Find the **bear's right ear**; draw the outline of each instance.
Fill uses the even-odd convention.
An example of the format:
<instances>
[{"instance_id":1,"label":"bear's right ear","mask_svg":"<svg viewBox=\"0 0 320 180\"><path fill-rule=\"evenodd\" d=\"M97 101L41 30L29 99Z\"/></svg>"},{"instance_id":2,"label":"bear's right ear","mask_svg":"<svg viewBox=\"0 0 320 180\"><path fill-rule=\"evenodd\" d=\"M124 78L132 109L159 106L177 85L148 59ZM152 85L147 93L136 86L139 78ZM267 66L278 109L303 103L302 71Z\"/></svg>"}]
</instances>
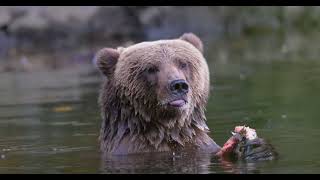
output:
<instances>
[{"instance_id":1,"label":"bear's right ear","mask_svg":"<svg viewBox=\"0 0 320 180\"><path fill-rule=\"evenodd\" d=\"M99 50L95 56L95 63L98 68L105 76L109 77L114 73L117 62L120 55L120 54L116 49L108 48L104 48L100 50Z\"/></svg>"}]
</instances>

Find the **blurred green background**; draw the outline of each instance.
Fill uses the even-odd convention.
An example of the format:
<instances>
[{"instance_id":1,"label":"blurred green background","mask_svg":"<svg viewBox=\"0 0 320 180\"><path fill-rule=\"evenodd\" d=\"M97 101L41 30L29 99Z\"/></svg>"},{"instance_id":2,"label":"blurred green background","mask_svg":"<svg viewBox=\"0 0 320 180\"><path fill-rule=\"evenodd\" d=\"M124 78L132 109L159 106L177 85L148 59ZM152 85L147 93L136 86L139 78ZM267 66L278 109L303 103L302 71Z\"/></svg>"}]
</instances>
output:
<instances>
[{"instance_id":1,"label":"blurred green background","mask_svg":"<svg viewBox=\"0 0 320 180\"><path fill-rule=\"evenodd\" d=\"M185 7L165 6L154 7L150 6L142 6L72 7L20 6L16 7L12 6L7 7L3 6L0 9L0 56L1 70L30 69L33 64L33 70L45 66L54 68L64 66L69 64L87 62L96 50L105 46L125 46L141 41L172 38L178 37L185 32L195 32L204 42L207 53L214 51L219 61L238 61L240 55L245 60L261 62L283 59L297 60L301 55L308 59L318 59L318 45L319 19L320 11L319 7L298 7L294 6L284 7L210 7L198 6L194 7L190 6ZM50 53L50 57L43 58L42 54Z\"/></svg>"}]
</instances>

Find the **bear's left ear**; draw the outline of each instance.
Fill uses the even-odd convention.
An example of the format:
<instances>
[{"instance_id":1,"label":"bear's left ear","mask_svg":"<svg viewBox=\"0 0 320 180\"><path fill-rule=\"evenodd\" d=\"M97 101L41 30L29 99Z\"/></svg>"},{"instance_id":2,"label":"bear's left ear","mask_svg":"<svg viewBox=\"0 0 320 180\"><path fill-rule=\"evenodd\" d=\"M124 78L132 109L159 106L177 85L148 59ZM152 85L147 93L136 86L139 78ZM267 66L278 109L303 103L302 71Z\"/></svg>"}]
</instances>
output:
<instances>
[{"instance_id":1,"label":"bear's left ear","mask_svg":"<svg viewBox=\"0 0 320 180\"><path fill-rule=\"evenodd\" d=\"M98 68L105 76L109 77L114 74L116 64L117 64L120 54L116 49L108 48L104 48L100 50L99 50L95 56L94 60L96 65Z\"/></svg>"},{"instance_id":2,"label":"bear's left ear","mask_svg":"<svg viewBox=\"0 0 320 180\"><path fill-rule=\"evenodd\" d=\"M192 33L185 33L179 38L182 40L186 41L190 43L195 47L202 53L203 53L203 44L199 37Z\"/></svg>"}]
</instances>

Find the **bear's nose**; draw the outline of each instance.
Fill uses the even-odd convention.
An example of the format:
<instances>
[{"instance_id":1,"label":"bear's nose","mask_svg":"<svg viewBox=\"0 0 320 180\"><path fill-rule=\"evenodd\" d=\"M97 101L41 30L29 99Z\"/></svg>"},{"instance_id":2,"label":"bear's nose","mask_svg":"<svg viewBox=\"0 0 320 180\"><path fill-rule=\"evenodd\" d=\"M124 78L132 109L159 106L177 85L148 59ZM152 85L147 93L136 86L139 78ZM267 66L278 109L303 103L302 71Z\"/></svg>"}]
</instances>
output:
<instances>
[{"instance_id":1,"label":"bear's nose","mask_svg":"<svg viewBox=\"0 0 320 180\"><path fill-rule=\"evenodd\" d=\"M175 80L170 83L170 89L173 93L178 94L184 93L182 94L188 93L189 86L187 82L185 80L179 79L180 80Z\"/></svg>"}]
</instances>

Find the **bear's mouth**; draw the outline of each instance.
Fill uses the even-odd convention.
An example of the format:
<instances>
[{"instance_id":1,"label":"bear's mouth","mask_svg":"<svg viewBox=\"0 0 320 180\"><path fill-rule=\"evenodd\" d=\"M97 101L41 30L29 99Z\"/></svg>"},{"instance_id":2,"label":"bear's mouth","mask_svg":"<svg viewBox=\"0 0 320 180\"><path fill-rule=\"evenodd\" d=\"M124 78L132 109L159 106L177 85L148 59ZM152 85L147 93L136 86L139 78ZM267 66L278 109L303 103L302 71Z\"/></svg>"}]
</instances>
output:
<instances>
[{"instance_id":1,"label":"bear's mouth","mask_svg":"<svg viewBox=\"0 0 320 180\"><path fill-rule=\"evenodd\" d=\"M167 104L173 107L179 108L182 107L187 104L187 101L183 99L178 99L171 101Z\"/></svg>"}]
</instances>

